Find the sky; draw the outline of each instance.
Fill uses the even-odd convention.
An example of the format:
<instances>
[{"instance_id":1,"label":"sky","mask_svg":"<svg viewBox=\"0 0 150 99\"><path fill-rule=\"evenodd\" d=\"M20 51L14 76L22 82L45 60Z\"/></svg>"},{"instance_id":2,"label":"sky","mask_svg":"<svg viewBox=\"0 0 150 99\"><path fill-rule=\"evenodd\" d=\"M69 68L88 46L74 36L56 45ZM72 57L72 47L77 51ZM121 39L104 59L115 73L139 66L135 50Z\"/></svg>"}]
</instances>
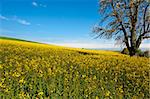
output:
<instances>
[{"instance_id":1,"label":"sky","mask_svg":"<svg viewBox=\"0 0 150 99\"><path fill-rule=\"evenodd\" d=\"M4 36L18 38L33 41L64 46L72 47L87 48L116 48L120 47L120 45L116 45L114 40L112 39L108 40L104 39L94 39L95 37L94 33L92 33L92 30L96 23L97 24L100 20L102 15L99 14L98 9L99 11L98 0L0 0L0 36ZM141 47L148 47L148 43L144 43Z\"/></svg>"}]
</instances>

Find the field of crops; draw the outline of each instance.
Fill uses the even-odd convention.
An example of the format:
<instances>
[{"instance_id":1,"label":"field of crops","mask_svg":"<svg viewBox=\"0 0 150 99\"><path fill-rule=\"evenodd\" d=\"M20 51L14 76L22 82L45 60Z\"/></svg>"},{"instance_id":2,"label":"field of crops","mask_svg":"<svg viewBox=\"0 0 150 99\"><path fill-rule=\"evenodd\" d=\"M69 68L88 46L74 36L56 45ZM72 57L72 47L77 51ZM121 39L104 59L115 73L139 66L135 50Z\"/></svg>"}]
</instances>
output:
<instances>
[{"instance_id":1,"label":"field of crops","mask_svg":"<svg viewBox=\"0 0 150 99\"><path fill-rule=\"evenodd\" d=\"M0 40L0 99L32 99L30 98L37 99L132 99L146 99L150 98L150 66L148 58L132 57L127 56L121 54L117 52L105 51L99 51L80 49L60 47L51 45L31 43L27 42L6 40Z\"/></svg>"}]
</instances>

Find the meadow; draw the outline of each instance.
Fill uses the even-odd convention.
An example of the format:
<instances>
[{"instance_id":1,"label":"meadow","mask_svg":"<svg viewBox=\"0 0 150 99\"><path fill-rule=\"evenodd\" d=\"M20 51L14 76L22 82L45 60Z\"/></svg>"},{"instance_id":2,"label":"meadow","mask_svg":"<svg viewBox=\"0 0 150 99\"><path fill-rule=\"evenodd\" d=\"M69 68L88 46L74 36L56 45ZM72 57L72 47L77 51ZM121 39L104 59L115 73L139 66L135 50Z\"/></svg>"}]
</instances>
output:
<instances>
[{"instance_id":1,"label":"meadow","mask_svg":"<svg viewBox=\"0 0 150 99\"><path fill-rule=\"evenodd\" d=\"M91 50L72 48L61 47L52 45L42 44L27 42L11 40L7 40L1 39L0 42L0 99L150 99L150 69L149 58L143 57L132 57L115 52L109 51Z\"/></svg>"}]
</instances>

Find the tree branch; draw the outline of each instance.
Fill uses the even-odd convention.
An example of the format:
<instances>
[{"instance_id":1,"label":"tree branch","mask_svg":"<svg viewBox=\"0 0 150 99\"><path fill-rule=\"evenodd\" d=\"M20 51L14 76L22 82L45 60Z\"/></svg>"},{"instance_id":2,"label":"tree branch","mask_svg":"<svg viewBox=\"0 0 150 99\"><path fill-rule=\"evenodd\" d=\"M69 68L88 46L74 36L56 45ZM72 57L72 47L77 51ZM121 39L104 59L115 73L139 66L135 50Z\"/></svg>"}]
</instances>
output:
<instances>
[{"instance_id":1,"label":"tree branch","mask_svg":"<svg viewBox=\"0 0 150 99\"><path fill-rule=\"evenodd\" d=\"M148 4L145 9L144 11L143 22L144 20L143 25L143 26L144 30L143 28L144 32L143 31L144 35L146 31L146 14L149 4ZM149 27L149 26L148 25L148 27Z\"/></svg>"},{"instance_id":2,"label":"tree branch","mask_svg":"<svg viewBox=\"0 0 150 99\"><path fill-rule=\"evenodd\" d=\"M150 24L149 22L146 30L148 31L150 27L149 28Z\"/></svg>"},{"instance_id":3,"label":"tree branch","mask_svg":"<svg viewBox=\"0 0 150 99\"><path fill-rule=\"evenodd\" d=\"M148 39L150 37L144 35L148 34L146 33L150 33L150 30L148 30L149 28L149 22L146 30L146 19L145 21L146 17L146 13L149 6L149 4L148 4L145 9L144 11L143 22L144 20L143 25L143 33L140 34L136 42L136 47L139 47L142 41L142 39ZM145 36L145 37L144 38L144 36Z\"/></svg>"},{"instance_id":4,"label":"tree branch","mask_svg":"<svg viewBox=\"0 0 150 99\"><path fill-rule=\"evenodd\" d=\"M150 36L144 36L143 39L149 39L150 37Z\"/></svg>"},{"instance_id":5,"label":"tree branch","mask_svg":"<svg viewBox=\"0 0 150 99\"><path fill-rule=\"evenodd\" d=\"M129 43L128 40L128 36L126 31L124 27L121 19L120 19L118 14L114 7L113 2L111 2L111 4L113 11L115 15L115 16L120 24L122 29L121 30L123 31L125 38L125 43L128 49L130 49Z\"/></svg>"}]
</instances>

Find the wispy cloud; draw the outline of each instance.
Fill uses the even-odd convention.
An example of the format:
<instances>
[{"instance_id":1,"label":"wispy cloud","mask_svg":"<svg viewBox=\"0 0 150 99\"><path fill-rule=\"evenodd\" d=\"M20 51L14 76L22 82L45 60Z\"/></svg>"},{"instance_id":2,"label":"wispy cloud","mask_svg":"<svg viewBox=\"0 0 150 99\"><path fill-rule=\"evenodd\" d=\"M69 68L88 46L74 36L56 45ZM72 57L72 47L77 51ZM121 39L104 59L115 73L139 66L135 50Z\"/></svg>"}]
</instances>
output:
<instances>
[{"instance_id":1,"label":"wispy cloud","mask_svg":"<svg viewBox=\"0 0 150 99\"><path fill-rule=\"evenodd\" d=\"M150 44L148 43L142 43L140 46L140 48L148 48L150 51Z\"/></svg>"},{"instance_id":2,"label":"wispy cloud","mask_svg":"<svg viewBox=\"0 0 150 99\"><path fill-rule=\"evenodd\" d=\"M31 23L26 20L18 18L16 15L13 19L15 21L23 25L31 25Z\"/></svg>"},{"instance_id":3,"label":"wispy cloud","mask_svg":"<svg viewBox=\"0 0 150 99\"><path fill-rule=\"evenodd\" d=\"M39 3L38 3L34 1L33 3L32 1L32 5L35 7L45 7L43 8L47 7L47 5Z\"/></svg>"},{"instance_id":4,"label":"wispy cloud","mask_svg":"<svg viewBox=\"0 0 150 99\"><path fill-rule=\"evenodd\" d=\"M40 4L40 7L42 7L46 8L47 6L48 5Z\"/></svg>"},{"instance_id":5,"label":"wispy cloud","mask_svg":"<svg viewBox=\"0 0 150 99\"><path fill-rule=\"evenodd\" d=\"M110 43L101 44L97 43L54 43L52 44L57 45L69 47L82 48L119 48L119 47L114 45Z\"/></svg>"},{"instance_id":6,"label":"wispy cloud","mask_svg":"<svg viewBox=\"0 0 150 99\"><path fill-rule=\"evenodd\" d=\"M36 7L39 5L35 2L32 2L32 5Z\"/></svg>"},{"instance_id":7,"label":"wispy cloud","mask_svg":"<svg viewBox=\"0 0 150 99\"><path fill-rule=\"evenodd\" d=\"M31 23L25 20L21 19L17 19L17 22L24 25L31 25Z\"/></svg>"},{"instance_id":8,"label":"wispy cloud","mask_svg":"<svg viewBox=\"0 0 150 99\"><path fill-rule=\"evenodd\" d=\"M23 19L21 19L16 16L15 16L12 18L8 18L4 16L3 17L0 13L0 19L3 20L11 21L15 21L23 25L31 25L31 23Z\"/></svg>"},{"instance_id":9,"label":"wispy cloud","mask_svg":"<svg viewBox=\"0 0 150 99\"><path fill-rule=\"evenodd\" d=\"M9 20L7 17L0 15L0 19L3 20Z\"/></svg>"},{"instance_id":10,"label":"wispy cloud","mask_svg":"<svg viewBox=\"0 0 150 99\"><path fill-rule=\"evenodd\" d=\"M111 43L50 43L50 44L52 44L62 46L68 47L81 48L93 48L98 49L96 48L103 49L110 49L108 48L112 49L111 48L117 49L121 49L124 47L117 46ZM141 44L140 48L143 48L150 49L150 44L146 44L144 43L142 44ZM49 43L50 42L44 42L47 43L49 44Z\"/></svg>"}]
</instances>

